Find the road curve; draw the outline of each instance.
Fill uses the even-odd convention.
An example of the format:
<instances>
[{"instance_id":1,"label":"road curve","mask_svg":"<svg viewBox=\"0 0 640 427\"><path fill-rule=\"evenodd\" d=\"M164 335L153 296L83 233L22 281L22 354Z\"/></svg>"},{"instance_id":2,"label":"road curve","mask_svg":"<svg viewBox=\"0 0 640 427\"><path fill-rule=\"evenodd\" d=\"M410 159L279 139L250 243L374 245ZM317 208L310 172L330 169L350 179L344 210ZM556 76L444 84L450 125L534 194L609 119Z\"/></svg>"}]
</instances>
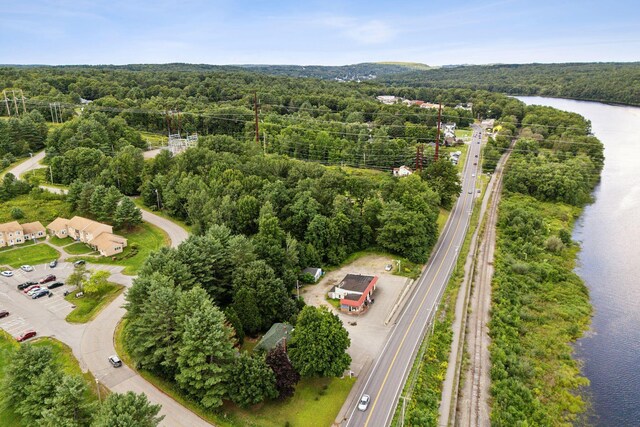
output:
<instances>
[{"instance_id":1,"label":"road curve","mask_svg":"<svg viewBox=\"0 0 640 427\"><path fill-rule=\"evenodd\" d=\"M144 393L152 403L162 405L160 414L166 416L160 425L175 427L190 427L209 426L211 425L164 393L143 378L137 373L125 365L115 370L108 361L108 356L115 354L114 339L115 329L127 311L122 307L125 302L124 292L110 304L102 310L96 318L87 324L80 341L80 362L83 368L90 370L97 380L112 391L117 392L133 391L137 393ZM170 246L176 247L189 236L187 231L171 221L142 209L143 220L160 228L166 232L170 240ZM45 157L46 152L42 151L6 172L14 174L18 178L29 170L44 167L38 163ZM46 186L40 187L55 193L64 194L67 190ZM124 275L119 283L130 286L134 277Z\"/></svg>"},{"instance_id":2,"label":"road curve","mask_svg":"<svg viewBox=\"0 0 640 427\"><path fill-rule=\"evenodd\" d=\"M359 394L370 394L371 402L367 411L358 411L355 406L351 411L346 425L350 427L371 426L386 426L391 423L400 394L415 358L417 350L422 342L426 327L430 323L457 260L459 250L464 241L476 195L475 176L478 170L476 155L480 154L480 143L479 128L474 127L474 132L469 148L462 176L462 192L453 209L425 270L417 282L411 297L364 382L360 387Z\"/></svg>"}]
</instances>

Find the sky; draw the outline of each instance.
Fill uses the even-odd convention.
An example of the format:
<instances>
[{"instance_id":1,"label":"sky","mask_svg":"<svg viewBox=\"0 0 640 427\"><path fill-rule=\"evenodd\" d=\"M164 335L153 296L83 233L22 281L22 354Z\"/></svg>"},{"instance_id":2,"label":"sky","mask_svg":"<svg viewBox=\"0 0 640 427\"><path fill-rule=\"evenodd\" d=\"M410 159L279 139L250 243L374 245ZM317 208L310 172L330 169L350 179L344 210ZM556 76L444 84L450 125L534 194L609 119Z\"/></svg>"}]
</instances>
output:
<instances>
[{"instance_id":1,"label":"sky","mask_svg":"<svg viewBox=\"0 0 640 427\"><path fill-rule=\"evenodd\" d=\"M0 64L100 64L167 63L342 65L364 62L395 61L417 62L432 65L461 64L640 61L640 0L488 0L484 1L452 0L341 1L331 0L255 0L0 0L4 28L0 37Z\"/></svg>"}]
</instances>

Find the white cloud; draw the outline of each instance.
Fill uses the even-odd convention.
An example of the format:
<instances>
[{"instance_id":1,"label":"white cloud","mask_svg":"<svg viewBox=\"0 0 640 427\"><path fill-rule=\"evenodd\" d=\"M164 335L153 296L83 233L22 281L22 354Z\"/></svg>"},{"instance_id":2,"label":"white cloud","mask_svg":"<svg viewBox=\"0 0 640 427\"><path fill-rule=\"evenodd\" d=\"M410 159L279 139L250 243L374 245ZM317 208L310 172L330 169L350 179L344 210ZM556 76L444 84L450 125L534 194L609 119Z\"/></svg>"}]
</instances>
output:
<instances>
[{"instance_id":1,"label":"white cloud","mask_svg":"<svg viewBox=\"0 0 640 427\"><path fill-rule=\"evenodd\" d=\"M380 44L391 40L395 37L396 33L393 27L386 23L377 19L369 20L362 20L354 18L339 16L334 16L330 17L324 17L317 22L323 26L335 29L339 29L342 35L362 44Z\"/></svg>"}]
</instances>

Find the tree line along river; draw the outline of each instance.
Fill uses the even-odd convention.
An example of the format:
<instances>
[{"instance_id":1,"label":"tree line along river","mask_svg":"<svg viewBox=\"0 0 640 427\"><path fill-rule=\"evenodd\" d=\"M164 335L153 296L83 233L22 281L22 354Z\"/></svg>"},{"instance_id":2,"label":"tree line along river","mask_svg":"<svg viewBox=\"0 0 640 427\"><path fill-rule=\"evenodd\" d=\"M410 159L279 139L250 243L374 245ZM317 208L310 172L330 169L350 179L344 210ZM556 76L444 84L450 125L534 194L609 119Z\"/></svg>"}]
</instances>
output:
<instances>
[{"instance_id":1,"label":"tree line along river","mask_svg":"<svg viewBox=\"0 0 640 427\"><path fill-rule=\"evenodd\" d=\"M592 133L604 143L605 162L600 183L593 192L594 202L587 206L575 226L573 237L581 246L576 271L588 286L594 311L590 331L575 344L576 357L583 362L582 372L592 383L584 392L591 405L585 421L589 424L600 426L640 426L640 251L638 246L640 242L640 108L572 100L538 97L516 97L528 105L544 105L580 114L592 122Z\"/></svg>"}]
</instances>

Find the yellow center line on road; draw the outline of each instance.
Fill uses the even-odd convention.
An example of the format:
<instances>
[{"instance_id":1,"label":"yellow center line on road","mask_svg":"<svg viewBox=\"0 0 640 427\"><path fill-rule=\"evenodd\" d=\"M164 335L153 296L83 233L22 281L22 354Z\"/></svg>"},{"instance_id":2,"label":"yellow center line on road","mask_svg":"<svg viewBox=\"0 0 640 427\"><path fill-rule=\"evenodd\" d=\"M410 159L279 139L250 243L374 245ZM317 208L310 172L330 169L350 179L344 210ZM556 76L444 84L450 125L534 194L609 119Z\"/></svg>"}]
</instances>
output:
<instances>
[{"instance_id":1,"label":"yellow center line on road","mask_svg":"<svg viewBox=\"0 0 640 427\"><path fill-rule=\"evenodd\" d=\"M435 274L412 319L395 353L381 385L375 398L364 425L366 427L368 424L376 406L379 397L387 381L389 375L395 363L399 353L403 346L408 334L412 327L432 287L435 282L444 263L455 239L454 238L464 215L464 212L468 197L465 197L464 201L453 235L440 264Z\"/></svg>"}]
</instances>

